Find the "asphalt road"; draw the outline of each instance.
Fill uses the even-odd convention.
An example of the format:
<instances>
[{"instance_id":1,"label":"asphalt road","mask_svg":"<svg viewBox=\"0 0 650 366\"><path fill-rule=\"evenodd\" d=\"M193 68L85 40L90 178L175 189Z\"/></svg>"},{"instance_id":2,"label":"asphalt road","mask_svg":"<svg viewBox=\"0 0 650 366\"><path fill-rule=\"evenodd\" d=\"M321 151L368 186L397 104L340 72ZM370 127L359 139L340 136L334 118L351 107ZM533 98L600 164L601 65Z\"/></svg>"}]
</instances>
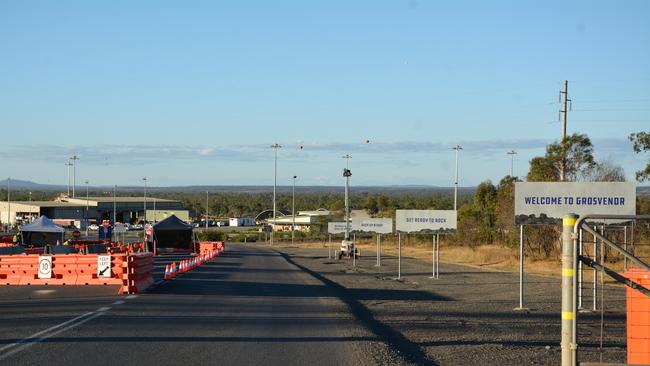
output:
<instances>
[{"instance_id":1,"label":"asphalt road","mask_svg":"<svg viewBox=\"0 0 650 366\"><path fill-rule=\"evenodd\" d=\"M279 254L267 248L229 244L225 253L200 267L171 281L163 281L145 293L135 296L117 296L115 287L67 287L63 286L35 287L20 286L0 288L0 365L193 365L224 364L269 365L396 364L405 363L401 357L393 353L377 331L372 329L339 295L336 289L290 263ZM174 258L156 259L156 278L160 279L165 263Z\"/></svg>"}]
</instances>

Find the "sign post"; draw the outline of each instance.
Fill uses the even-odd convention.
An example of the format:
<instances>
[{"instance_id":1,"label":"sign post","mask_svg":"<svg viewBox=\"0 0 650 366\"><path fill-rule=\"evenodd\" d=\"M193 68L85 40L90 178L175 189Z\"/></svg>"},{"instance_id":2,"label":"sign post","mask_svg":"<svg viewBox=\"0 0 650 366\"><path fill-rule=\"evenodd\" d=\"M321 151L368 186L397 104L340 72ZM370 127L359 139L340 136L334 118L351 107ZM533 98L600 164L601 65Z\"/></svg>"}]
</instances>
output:
<instances>
[{"instance_id":1,"label":"sign post","mask_svg":"<svg viewBox=\"0 0 650 366\"><path fill-rule=\"evenodd\" d=\"M381 234L388 234L393 232L393 224L392 219L388 218L364 218L366 219L352 220L352 231L368 232L377 233L377 247L376 252L377 262L375 266L381 266Z\"/></svg>"},{"instance_id":2,"label":"sign post","mask_svg":"<svg viewBox=\"0 0 650 366\"><path fill-rule=\"evenodd\" d=\"M378 233L377 236L377 242L376 257L376 261L377 261L375 266L380 267L381 265L381 234Z\"/></svg>"},{"instance_id":3,"label":"sign post","mask_svg":"<svg viewBox=\"0 0 650 366\"><path fill-rule=\"evenodd\" d=\"M440 248L439 235L442 232L451 232L457 230L457 211L453 210L396 210L396 228L398 232L405 232L407 233L424 231L433 233L432 242L432 274L431 279L439 279L439 252Z\"/></svg>"}]
</instances>

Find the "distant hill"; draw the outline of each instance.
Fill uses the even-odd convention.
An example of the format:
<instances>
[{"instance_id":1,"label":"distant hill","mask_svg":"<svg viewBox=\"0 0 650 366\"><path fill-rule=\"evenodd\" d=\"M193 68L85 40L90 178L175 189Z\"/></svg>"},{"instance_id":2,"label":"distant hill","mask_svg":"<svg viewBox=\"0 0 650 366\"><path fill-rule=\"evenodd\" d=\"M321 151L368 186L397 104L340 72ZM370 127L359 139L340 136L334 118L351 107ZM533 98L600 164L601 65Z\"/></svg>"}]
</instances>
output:
<instances>
[{"instance_id":1,"label":"distant hill","mask_svg":"<svg viewBox=\"0 0 650 366\"><path fill-rule=\"evenodd\" d=\"M147 187L148 192L200 192L209 191L213 193L269 193L273 191L273 186L227 185L206 185L202 186L179 186L157 187ZM390 186L350 186L350 192L375 194L379 193L394 194L399 193L422 194L430 194L435 193L439 194L452 193L454 187L446 187L419 185L392 185ZM11 186L12 190L56 191L66 191L68 187L64 185L42 184L25 180L11 179ZM296 192L307 193L336 193L344 191L342 186L296 186ZM135 192L139 194L143 191L143 186L119 186L119 190L122 196L125 192ZM476 187L459 187L459 195L471 194L475 191ZM637 194L650 195L650 186L637 186ZM291 193L292 186L277 186L277 193ZM94 190L112 190L113 186L90 186ZM7 184L7 179L0 180L0 189L4 189ZM83 186L78 184L77 189Z\"/></svg>"},{"instance_id":2,"label":"distant hill","mask_svg":"<svg viewBox=\"0 0 650 366\"><path fill-rule=\"evenodd\" d=\"M35 183L35 182L25 180L15 179L12 178L10 181L10 185L11 189L22 190L28 190L26 189L35 190L63 190L67 189L67 186L61 185L55 185ZM4 180L0 180L0 188L7 188L7 179L2 179Z\"/></svg>"}]
</instances>

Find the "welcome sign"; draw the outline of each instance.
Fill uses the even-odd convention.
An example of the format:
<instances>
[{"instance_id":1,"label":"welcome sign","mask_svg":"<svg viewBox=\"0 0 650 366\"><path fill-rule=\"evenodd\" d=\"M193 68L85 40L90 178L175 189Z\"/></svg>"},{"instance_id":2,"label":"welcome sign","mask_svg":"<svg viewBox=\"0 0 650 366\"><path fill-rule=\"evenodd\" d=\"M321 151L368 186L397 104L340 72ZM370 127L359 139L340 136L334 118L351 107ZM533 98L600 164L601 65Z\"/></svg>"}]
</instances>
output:
<instances>
[{"instance_id":1,"label":"welcome sign","mask_svg":"<svg viewBox=\"0 0 650 366\"><path fill-rule=\"evenodd\" d=\"M520 224L554 224L559 223L564 215L574 213L582 216L591 214L636 215L636 187L634 183L628 182L515 182L515 223Z\"/></svg>"}]
</instances>

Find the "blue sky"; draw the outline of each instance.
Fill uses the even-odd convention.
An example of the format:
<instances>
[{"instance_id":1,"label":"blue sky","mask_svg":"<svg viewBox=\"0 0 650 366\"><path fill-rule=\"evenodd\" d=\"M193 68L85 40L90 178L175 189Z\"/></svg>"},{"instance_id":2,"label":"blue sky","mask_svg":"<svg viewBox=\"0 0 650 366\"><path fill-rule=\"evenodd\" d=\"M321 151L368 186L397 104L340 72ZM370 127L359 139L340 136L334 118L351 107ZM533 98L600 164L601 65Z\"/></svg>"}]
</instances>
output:
<instances>
[{"instance_id":1,"label":"blue sky","mask_svg":"<svg viewBox=\"0 0 650 366\"><path fill-rule=\"evenodd\" d=\"M1 175L47 183L66 183L65 159L75 153L81 156L77 169L78 179L104 185L134 185L146 174L152 185L215 184L273 184L272 143L284 145L279 154L278 182L289 184L293 175L299 175L299 184L319 185L341 184L342 154L351 153L352 185L410 184L450 185L453 180L453 144L461 143L460 185L474 185L485 179L497 181L509 171L508 149L516 149L515 174L525 176L530 158L543 153L544 146L560 137L558 93L565 78L574 102L568 125L568 133L583 132L593 138L597 159L610 159L622 165L630 179L648 158L633 154L627 135L650 127L650 3L646 1L482 1L51 1L4 1L0 2L0 79Z\"/></svg>"}]
</instances>

